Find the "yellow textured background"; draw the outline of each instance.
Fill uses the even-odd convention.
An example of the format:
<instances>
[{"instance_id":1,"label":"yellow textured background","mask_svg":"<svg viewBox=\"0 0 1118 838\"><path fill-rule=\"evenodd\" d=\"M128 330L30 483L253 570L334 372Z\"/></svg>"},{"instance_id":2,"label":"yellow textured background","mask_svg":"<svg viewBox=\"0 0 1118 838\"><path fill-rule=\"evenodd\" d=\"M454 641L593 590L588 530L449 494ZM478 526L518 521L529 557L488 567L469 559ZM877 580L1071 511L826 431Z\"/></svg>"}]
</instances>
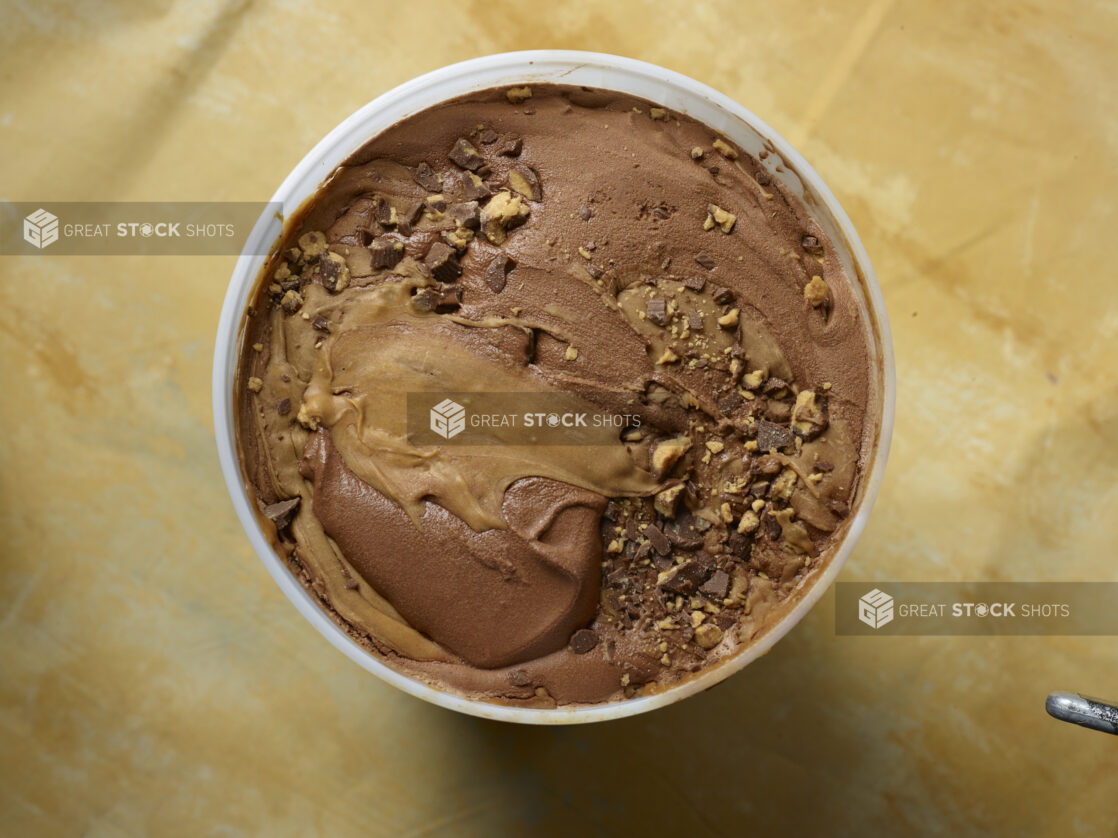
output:
<instances>
[{"instance_id":1,"label":"yellow textured background","mask_svg":"<svg viewBox=\"0 0 1118 838\"><path fill-rule=\"evenodd\" d=\"M713 691L645 717L577 729L525 729L461 717L397 693L334 652L282 597L250 550L229 506L214 454L209 397L212 340L233 258L0 258L0 835L368 835L949 834L1116 835L1118 741L1047 719L1043 696L1061 687L1118 698L1118 642L1113 638L835 638L829 597L767 657ZM893 457L876 512L842 579L1114 579L1118 536L1118 80L1118 7L1106 0L916 0L557 4L429 0L423 3L2 2L0 36L0 198L11 200L264 200L312 144L356 107L407 78L455 60L510 49L558 47L608 51L657 62L711 84L746 104L801 148L846 205L874 260L893 320L900 383Z\"/></svg>"}]
</instances>

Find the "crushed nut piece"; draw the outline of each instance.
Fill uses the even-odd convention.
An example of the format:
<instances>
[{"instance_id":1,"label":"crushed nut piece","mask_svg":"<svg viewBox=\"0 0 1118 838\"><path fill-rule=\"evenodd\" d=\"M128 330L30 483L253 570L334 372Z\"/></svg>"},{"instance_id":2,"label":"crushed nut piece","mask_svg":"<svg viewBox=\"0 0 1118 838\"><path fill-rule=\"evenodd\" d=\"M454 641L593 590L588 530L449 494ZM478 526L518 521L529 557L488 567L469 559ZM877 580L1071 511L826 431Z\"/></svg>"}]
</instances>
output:
<instances>
[{"instance_id":1,"label":"crushed nut piece","mask_svg":"<svg viewBox=\"0 0 1118 838\"><path fill-rule=\"evenodd\" d=\"M814 275L808 284L804 287L804 298L814 307L818 307L825 303L828 295L828 287L825 281L818 275Z\"/></svg>"},{"instance_id":2,"label":"crushed nut piece","mask_svg":"<svg viewBox=\"0 0 1118 838\"><path fill-rule=\"evenodd\" d=\"M306 403L301 404L296 418L299 424L311 431L318 430L319 422L318 418L311 415L307 410Z\"/></svg>"},{"instance_id":3,"label":"crushed nut piece","mask_svg":"<svg viewBox=\"0 0 1118 838\"><path fill-rule=\"evenodd\" d=\"M726 314L718 318L717 322L722 327L727 329L736 327L739 323L740 309L738 308L732 309Z\"/></svg>"},{"instance_id":4,"label":"crushed nut piece","mask_svg":"<svg viewBox=\"0 0 1118 838\"><path fill-rule=\"evenodd\" d=\"M657 365L665 365L673 363L679 360L679 356L669 347L666 347L660 357L656 362Z\"/></svg>"},{"instance_id":5,"label":"crushed nut piece","mask_svg":"<svg viewBox=\"0 0 1118 838\"><path fill-rule=\"evenodd\" d=\"M666 121L668 119L668 115L666 109L657 107L652 107L650 110L650 117L654 120Z\"/></svg>"},{"instance_id":6,"label":"crushed nut piece","mask_svg":"<svg viewBox=\"0 0 1118 838\"><path fill-rule=\"evenodd\" d=\"M693 160L701 160L704 154L703 150L700 146L696 146L691 149L690 155Z\"/></svg>"},{"instance_id":7,"label":"crushed nut piece","mask_svg":"<svg viewBox=\"0 0 1118 838\"><path fill-rule=\"evenodd\" d=\"M724 157L731 160L736 160L739 155L738 150L721 138L715 138L712 143L714 149L720 153Z\"/></svg>"},{"instance_id":8,"label":"crushed nut piece","mask_svg":"<svg viewBox=\"0 0 1118 838\"><path fill-rule=\"evenodd\" d=\"M713 204L708 205L708 214L707 219L704 225L704 229L708 230L712 229L716 226L725 234L729 234L733 229L736 222L736 215Z\"/></svg>"},{"instance_id":9,"label":"crushed nut piece","mask_svg":"<svg viewBox=\"0 0 1118 838\"><path fill-rule=\"evenodd\" d=\"M737 527L737 532L744 534L748 534L756 531L759 526L760 520L756 512L751 509L746 511L742 516ZM762 507L764 502L760 501Z\"/></svg>"},{"instance_id":10,"label":"crushed nut piece","mask_svg":"<svg viewBox=\"0 0 1118 838\"><path fill-rule=\"evenodd\" d=\"M247 387L251 392L258 393L263 389L263 381L257 377L250 377L247 382Z\"/></svg>"},{"instance_id":11,"label":"crushed nut piece","mask_svg":"<svg viewBox=\"0 0 1118 838\"><path fill-rule=\"evenodd\" d=\"M532 89L528 86L509 88L506 92L506 97L509 102L513 104L519 104L532 97Z\"/></svg>"},{"instance_id":12,"label":"crushed nut piece","mask_svg":"<svg viewBox=\"0 0 1118 838\"><path fill-rule=\"evenodd\" d=\"M577 349L572 346L567 346L565 353L565 358L569 361L573 361L577 359L579 354Z\"/></svg>"},{"instance_id":13,"label":"crushed nut piece","mask_svg":"<svg viewBox=\"0 0 1118 838\"><path fill-rule=\"evenodd\" d=\"M712 623L705 623L695 629L694 638L695 641L702 649L709 650L715 647L723 639L723 632L718 626Z\"/></svg>"}]
</instances>

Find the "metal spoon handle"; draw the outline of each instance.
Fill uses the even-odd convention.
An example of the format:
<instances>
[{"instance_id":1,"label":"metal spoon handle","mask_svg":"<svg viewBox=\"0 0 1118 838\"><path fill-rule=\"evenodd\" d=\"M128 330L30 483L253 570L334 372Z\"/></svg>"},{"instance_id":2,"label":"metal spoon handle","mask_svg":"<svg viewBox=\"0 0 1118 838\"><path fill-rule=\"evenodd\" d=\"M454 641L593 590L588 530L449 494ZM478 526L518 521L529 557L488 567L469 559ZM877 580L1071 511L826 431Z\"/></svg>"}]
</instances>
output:
<instances>
[{"instance_id":1,"label":"metal spoon handle","mask_svg":"<svg viewBox=\"0 0 1118 838\"><path fill-rule=\"evenodd\" d=\"M1099 699L1087 697L1074 692L1054 692L1047 697L1046 710L1054 718L1102 732L1118 735L1118 707Z\"/></svg>"}]
</instances>

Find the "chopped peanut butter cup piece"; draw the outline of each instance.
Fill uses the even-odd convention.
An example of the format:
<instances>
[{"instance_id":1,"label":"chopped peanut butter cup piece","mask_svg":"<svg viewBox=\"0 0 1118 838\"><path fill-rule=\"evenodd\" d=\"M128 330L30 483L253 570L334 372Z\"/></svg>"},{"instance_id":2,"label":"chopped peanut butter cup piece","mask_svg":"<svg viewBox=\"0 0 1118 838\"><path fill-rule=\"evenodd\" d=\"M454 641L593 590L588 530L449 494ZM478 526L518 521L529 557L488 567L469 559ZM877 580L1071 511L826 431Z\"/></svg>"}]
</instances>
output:
<instances>
[{"instance_id":1,"label":"chopped peanut butter cup piece","mask_svg":"<svg viewBox=\"0 0 1118 838\"><path fill-rule=\"evenodd\" d=\"M448 156L451 161L464 169L475 172L484 165L484 160L474 146L464 138L459 138Z\"/></svg>"},{"instance_id":2,"label":"chopped peanut butter cup piece","mask_svg":"<svg viewBox=\"0 0 1118 838\"><path fill-rule=\"evenodd\" d=\"M524 203L520 195L515 195L506 190L501 190L492 197L481 212L481 225L486 238L495 245L501 245L506 241L509 229L525 221L530 213L529 207Z\"/></svg>"},{"instance_id":3,"label":"chopped peanut butter cup piece","mask_svg":"<svg viewBox=\"0 0 1118 838\"><path fill-rule=\"evenodd\" d=\"M434 242L424 258L424 264L430 271L433 278L440 282L448 283L454 281L461 275L462 269L457 257L456 249L443 242Z\"/></svg>"},{"instance_id":4,"label":"chopped peanut butter cup piece","mask_svg":"<svg viewBox=\"0 0 1118 838\"><path fill-rule=\"evenodd\" d=\"M542 198L542 190L539 178L535 171L527 166L520 164L510 170L508 177L510 187L526 199L540 202Z\"/></svg>"},{"instance_id":5,"label":"chopped peanut butter cup piece","mask_svg":"<svg viewBox=\"0 0 1118 838\"><path fill-rule=\"evenodd\" d=\"M373 240L369 247L372 267L379 269L392 268L403 258L405 250L402 242L391 238L381 237Z\"/></svg>"},{"instance_id":6,"label":"chopped peanut butter cup piece","mask_svg":"<svg viewBox=\"0 0 1118 838\"><path fill-rule=\"evenodd\" d=\"M443 188L441 176L434 172L430 165L425 162L421 162L418 166L413 174L413 178L418 185L431 192L440 192Z\"/></svg>"}]
</instances>

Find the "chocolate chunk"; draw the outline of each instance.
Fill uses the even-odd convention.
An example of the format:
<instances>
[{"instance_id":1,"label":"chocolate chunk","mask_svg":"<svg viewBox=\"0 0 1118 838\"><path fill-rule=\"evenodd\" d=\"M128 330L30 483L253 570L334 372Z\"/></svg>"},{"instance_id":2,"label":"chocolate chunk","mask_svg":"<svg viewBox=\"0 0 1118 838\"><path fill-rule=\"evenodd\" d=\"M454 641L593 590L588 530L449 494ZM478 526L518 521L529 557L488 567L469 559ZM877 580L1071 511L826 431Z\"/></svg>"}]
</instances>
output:
<instances>
[{"instance_id":1,"label":"chocolate chunk","mask_svg":"<svg viewBox=\"0 0 1118 838\"><path fill-rule=\"evenodd\" d=\"M593 211L590 207L583 205L578 210L579 217L584 221L589 221L593 216Z\"/></svg>"},{"instance_id":2,"label":"chocolate chunk","mask_svg":"<svg viewBox=\"0 0 1118 838\"><path fill-rule=\"evenodd\" d=\"M638 547L634 554L633 558L634 562L639 562L645 558L653 550L651 543L646 541L638 546Z\"/></svg>"},{"instance_id":3,"label":"chocolate chunk","mask_svg":"<svg viewBox=\"0 0 1118 838\"><path fill-rule=\"evenodd\" d=\"M522 148L522 139L519 137L512 137L504 142L497 152L499 156L517 157L521 154Z\"/></svg>"},{"instance_id":4,"label":"chocolate chunk","mask_svg":"<svg viewBox=\"0 0 1118 838\"><path fill-rule=\"evenodd\" d=\"M726 549L734 556L743 560L748 560L752 550L753 542L749 536L732 530L727 537L726 542Z\"/></svg>"},{"instance_id":5,"label":"chocolate chunk","mask_svg":"<svg viewBox=\"0 0 1118 838\"><path fill-rule=\"evenodd\" d=\"M726 611L712 617L713 622L724 632L730 629L738 621L738 617L734 614Z\"/></svg>"},{"instance_id":6,"label":"chocolate chunk","mask_svg":"<svg viewBox=\"0 0 1118 838\"><path fill-rule=\"evenodd\" d=\"M794 436L789 428L764 420L758 420L757 425L757 435L756 439L759 451L768 451L772 449L779 449L792 444Z\"/></svg>"},{"instance_id":7,"label":"chocolate chunk","mask_svg":"<svg viewBox=\"0 0 1118 838\"><path fill-rule=\"evenodd\" d=\"M469 141L464 138L459 138L448 156L450 160L459 166L470 171L476 171L484 165L484 160L476 149Z\"/></svg>"},{"instance_id":8,"label":"chocolate chunk","mask_svg":"<svg viewBox=\"0 0 1118 838\"><path fill-rule=\"evenodd\" d=\"M283 398L276 403L276 411L279 416L285 416L289 414L291 409L291 402L290 398Z\"/></svg>"},{"instance_id":9,"label":"chocolate chunk","mask_svg":"<svg viewBox=\"0 0 1118 838\"><path fill-rule=\"evenodd\" d=\"M542 200L542 187L537 173L528 166L520 164L511 169L508 176L508 181L511 189L529 200L538 201Z\"/></svg>"},{"instance_id":10,"label":"chocolate chunk","mask_svg":"<svg viewBox=\"0 0 1118 838\"><path fill-rule=\"evenodd\" d=\"M508 274L515 268L515 261L504 254L500 254L490 262L485 275L487 286L495 293L501 293L506 286Z\"/></svg>"},{"instance_id":11,"label":"chocolate chunk","mask_svg":"<svg viewBox=\"0 0 1118 838\"><path fill-rule=\"evenodd\" d=\"M648 301L646 308L646 317L648 321L660 326L664 326L668 323L667 306L666 300L655 298Z\"/></svg>"},{"instance_id":12,"label":"chocolate chunk","mask_svg":"<svg viewBox=\"0 0 1118 838\"><path fill-rule=\"evenodd\" d=\"M437 193L442 191L442 178L425 162L421 162L418 166L413 174L413 179L422 187L428 191Z\"/></svg>"},{"instance_id":13,"label":"chocolate chunk","mask_svg":"<svg viewBox=\"0 0 1118 838\"><path fill-rule=\"evenodd\" d=\"M707 581L700 586L699 592L708 596L716 600L721 600L725 599L729 591L730 583L730 577L724 570L716 570Z\"/></svg>"},{"instance_id":14,"label":"chocolate chunk","mask_svg":"<svg viewBox=\"0 0 1118 838\"><path fill-rule=\"evenodd\" d=\"M770 514L764 516L763 524L767 535L773 541L778 540L782 534L782 529L778 521Z\"/></svg>"},{"instance_id":15,"label":"chocolate chunk","mask_svg":"<svg viewBox=\"0 0 1118 838\"><path fill-rule=\"evenodd\" d=\"M704 277L691 275L683 278L683 285L692 290L697 292L701 292L705 286L706 282Z\"/></svg>"},{"instance_id":16,"label":"chocolate chunk","mask_svg":"<svg viewBox=\"0 0 1118 838\"><path fill-rule=\"evenodd\" d=\"M284 254L284 260L289 264L297 263L302 257L302 253L300 249L296 247L285 249Z\"/></svg>"},{"instance_id":17,"label":"chocolate chunk","mask_svg":"<svg viewBox=\"0 0 1118 838\"><path fill-rule=\"evenodd\" d=\"M705 583L711 574L711 569L696 561L690 561L676 568L659 586L666 591L676 594L689 595L695 592L699 587Z\"/></svg>"},{"instance_id":18,"label":"chocolate chunk","mask_svg":"<svg viewBox=\"0 0 1118 838\"><path fill-rule=\"evenodd\" d=\"M499 137L497 133L490 128L483 128L479 134L479 139L480 143L487 145L495 143Z\"/></svg>"},{"instance_id":19,"label":"chocolate chunk","mask_svg":"<svg viewBox=\"0 0 1118 838\"><path fill-rule=\"evenodd\" d=\"M444 194L437 194L428 197L425 202L428 209L433 213L438 214L443 213L447 210L448 202Z\"/></svg>"},{"instance_id":20,"label":"chocolate chunk","mask_svg":"<svg viewBox=\"0 0 1118 838\"><path fill-rule=\"evenodd\" d=\"M525 687L531 685L531 680L526 670L519 668L508 672L508 678L511 685L517 687Z\"/></svg>"},{"instance_id":21,"label":"chocolate chunk","mask_svg":"<svg viewBox=\"0 0 1118 838\"><path fill-rule=\"evenodd\" d=\"M462 271L455 249L444 242L436 242L430 246L423 263L430 271L432 276L439 282L452 282L460 276Z\"/></svg>"},{"instance_id":22,"label":"chocolate chunk","mask_svg":"<svg viewBox=\"0 0 1118 838\"><path fill-rule=\"evenodd\" d=\"M813 235L805 235L802 239L801 243L804 250L813 256L820 257L824 255L824 250L818 238Z\"/></svg>"},{"instance_id":23,"label":"chocolate chunk","mask_svg":"<svg viewBox=\"0 0 1118 838\"><path fill-rule=\"evenodd\" d=\"M299 290L301 283L300 278L296 276L284 280L279 283L280 287L283 292L294 290Z\"/></svg>"},{"instance_id":24,"label":"chocolate chunk","mask_svg":"<svg viewBox=\"0 0 1118 838\"><path fill-rule=\"evenodd\" d=\"M627 587L630 581L629 570L625 567L616 569L606 577L606 583L610 586L623 589Z\"/></svg>"},{"instance_id":25,"label":"chocolate chunk","mask_svg":"<svg viewBox=\"0 0 1118 838\"><path fill-rule=\"evenodd\" d=\"M289 499L284 500L265 506L262 511L265 517L272 521L278 530L286 528L290 523L301 502L301 497L297 496Z\"/></svg>"},{"instance_id":26,"label":"chocolate chunk","mask_svg":"<svg viewBox=\"0 0 1118 838\"><path fill-rule=\"evenodd\" d=\"M755 181L761 186L767 186L771 184L772 180L770 174L765 170L760 168L755 172L754 177Z\"/></svg>"},{"instance_id":27,"label":"chocolate chunk","mask_svg":"<svg viewBox=\"0 0 1118 838\"><path fill-rule=\"evenodd\" d=\"M477 229L479 225L480 213L477 201L469 201L469 202L454 204L449 207L448 214L456 223L460 227L471 229Z\"/></svg>"},{"instance_id":28,"label":"chocolate chunk","mask_svg":"<svg viewBox=\"0 0 1118 838\"><path fill-rule=\"evenodd\" d=\"M644 531L644 535L649 541L653 548L661 555L666 555L670 552L671 546L670 542L661 530L654 524L650 524Z\"/></svg>"},{"instance_id":29,"label":"chocolate chunk","mask_svg":"<svg viewBox=\"0 0 1118 838\"><path fill-rule=\"evenodd\" d=\"M670 569L673 564L673 560L671 556L663 556L655 555L651 560L653 566L660 572Z\"/></svg>"},{"instance_id":30,"label":"chocolate chunk","mask_svg":"<svg viewBox=\"0 0 1118 838\"><path fill-rule=\"evenodd\" d=\"M717 401L717 405L720 411L726 416L731 415L743 406L745 401L744 398L734 391L720 397Z\"/></svg>"},{"instance_id":31,"label":"chocolate chunk","mask_svg":"<svg viewBox=\"0 0 1118 838\"><path fill-rule=\"evenodd\" d=\"M700 252L695 257L695 261L702 267L708 270L712 270L716 267L716 263L712 257L705 252Z\"/></svg>"},{"instance_id":32,"label":"chocolate chunk","mask_svg":"<svg viewBox=\"0 0 1118 838\"><path fill-rule=\"evenodd\" d=\"M712 293L712 298L715 303L719 305L725 305L736 299L734 294L729 288L721 287Z\"/></svg>"},{"instance_id":33,"label":"chocolate chunk","mask_svg":"<svg viewBox=\"0 0 1118 838\"><path fill-rule=\"evenodd\" d=\"M657 658L648 657L626 661L622 664L623 674L628 675L630 684L639 686L654 680L657 676L661 668Z\"/></svg>"},{"instance_id":34,"label":"chocolate chunk","mask_svg":"<svg viewBox=\"0 0 1118 838\"><path fill-rule=\"evenodd\" d=\"M492 191L490 187L475 174L468 173L463 184L464 194L467 199L471 201L481 201L491 197Z\"/></svg>"},{"instance_id":35,"label":"chocolate chunk","mask_svg":"<svg viewBox=\"0 0 1118 838\"><path fill-rule=\"evenodd\" d=\"M668 540L675 546L681 549L695 549L703 545L704 539L702 532L696 528L695 523L700 520L689 513L684 513L665 525L664 532Z\"/></svg>"},{"instance_id":36,"label":"chocolate chunk","mask_svg":"<svg viewBox=\"0 0 1118 838\"><path fill-rule=\"evenodd\" d=\"M377 222L383 226L394 226L397 222L398 218L391 204L382 197L378 195L374 200L374 217Z\"/></svg>"},{"instance_id":37,"label":"chocolate chunk","mask_svg":"<svg viewBox=\"0 0 1118 838\"><path fill-rule=\"evenodd\" d=\"M576 654L586 654L596 647L599 641L598 635L593 631L589 629L580 629L573 634L570 639L570 649Z\"/></svg>"},{"instance_id":38,"label":"chocolate chunk","mask_svg":"<svg viewBox=\"0 0 1118 838\"><path fill-rule=\"evenodd\" d=\"M762 498L766 496L771 485L769 481L760 480L753 483L748 490L750 495L756 498Z\"/></svg>"},{"instance_id":39,"label":"chocolate chunk","mask_svg":"<svg viewBox=\"0 0 1118 838\"><path fill-rule=\"evenodd\" d=\"M329 320L324 316L320 314L315 316L312 322L312 327L317 330L328 333L330 331Z\"/></svg>"},{"instance_id":40,"label":"chocolate chunk","mask_svg":"<svg viewBox=\"0 0 1118 838\"><path fill-rule=\"evenodd\" d=\"M437 285L419 290L412 298L412 305L418 311L424 312L447 313L455 311L460 307L462 296L460 288L450 285Z\"/></svg>"},{"instance_id":41,"label":"chocolate chunk","mask_svg":"<svg viewBox=\"0 0 1118 838\"><path fill-rule=\"evenodd\" d=\"M832 513L840 517L846 517L849 513L849 506L846 502L836 499L829 500L828 507Z\"/></svg>"},{"instance_id":42,"label":"chocolate chunk","mask_svg":"<svg viewBox=\"0 0 1118 838\"><path fill-rule=\"evenodd\" d=\"M373 240L369 247L371 254L371 266L379 269L394 267L404 257L404 247L402 242L384 237L381 237Z\"/></svg>"},{"instance_id":43,"label":"chocolate chunk","mask_svg":"<svg viewBox=\"0 0 1118 838\"><path fill-rule=\"evenodd\" d=\"M822 473L828 473L834 470L834 465L828 461L822 460L818 460L814 465L815 470Z\"/></svg>"},{"instance_id":44,"label":"chocolate chunk","mask_svg":"<svg viewBox=\"0 0 1118 838\"><path fill-rule=\"evenodd\" d=\"M689 329L693 332L698 332L703 330L704 326L702 314L696 311L688 312L688 323Z\"/></svg>"},{"instance_id":45,"label":"chocolate chunk","mask_svg":"<svg viewBox=\"0 0 1118 838\"><path fill-rule=\"evenodd\" d=\"M769 377L766 381L762 389L763 393L767 395L772 395L788 388L788 383L782 379L777 377Z\"/></svg>"}]
</instances>

